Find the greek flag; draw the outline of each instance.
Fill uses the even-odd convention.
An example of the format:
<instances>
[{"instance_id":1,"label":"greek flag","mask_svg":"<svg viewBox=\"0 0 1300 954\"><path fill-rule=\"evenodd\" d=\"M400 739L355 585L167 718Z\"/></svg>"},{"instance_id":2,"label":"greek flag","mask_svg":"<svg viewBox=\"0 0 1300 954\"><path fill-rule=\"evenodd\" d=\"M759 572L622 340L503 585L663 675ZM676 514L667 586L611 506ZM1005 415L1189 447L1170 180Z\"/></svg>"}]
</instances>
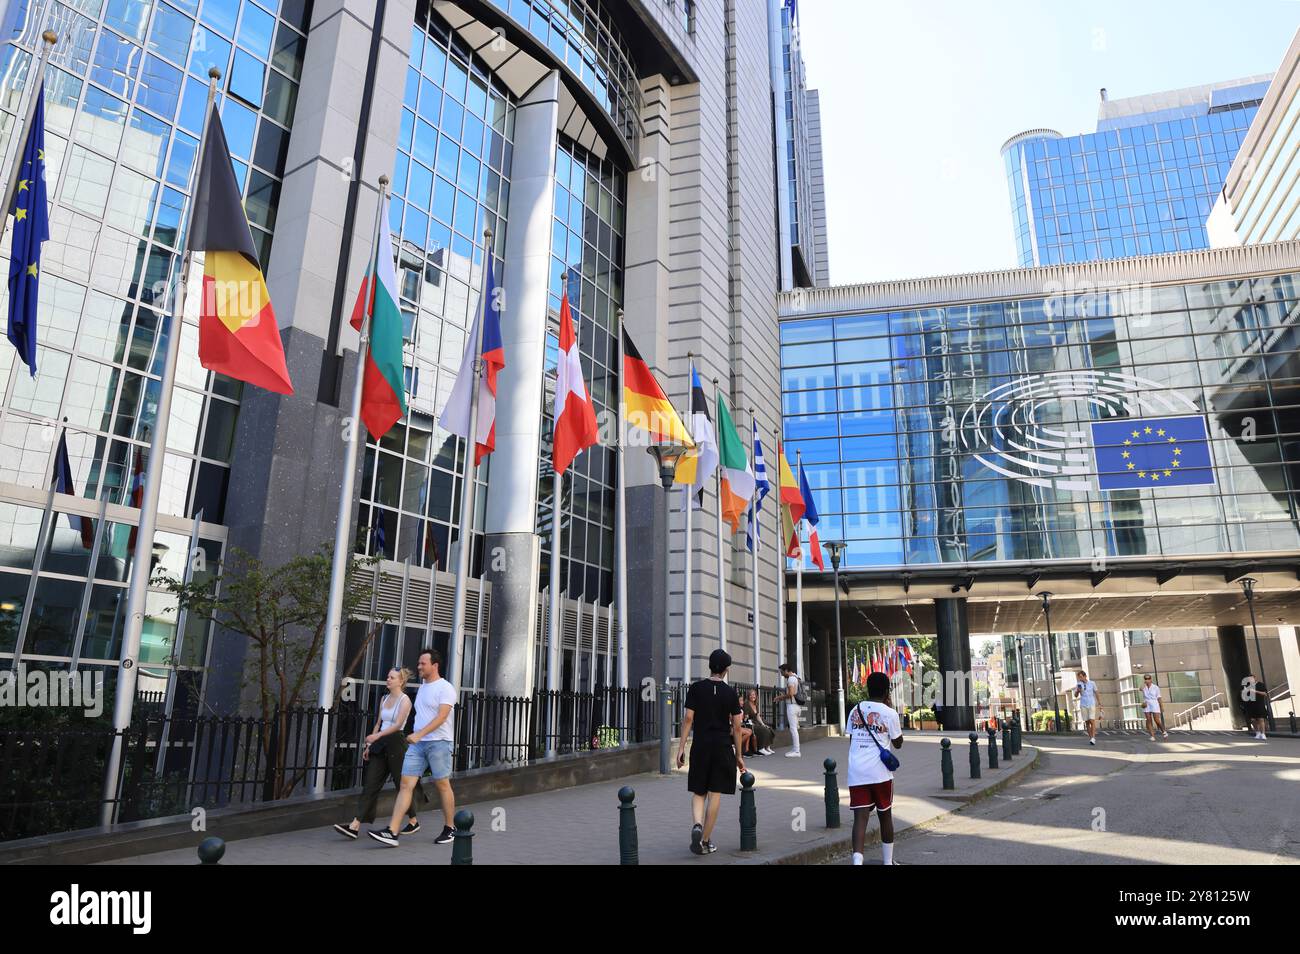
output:
<instances>
[{"instance_id":1,"label":"greek flag","mask_svg":"<svg viewBox=\"0 0 1300 954\"><path fill-rule=\"evenodd\" d=\"M756 550L759 536L759 527L757 515L761 510L762 502L772 488L768 479L756 421L752 422L756 495L753 502L747 511L746 534L746 545L748 550L752 552Z\"/></svg>"}]
</instances>

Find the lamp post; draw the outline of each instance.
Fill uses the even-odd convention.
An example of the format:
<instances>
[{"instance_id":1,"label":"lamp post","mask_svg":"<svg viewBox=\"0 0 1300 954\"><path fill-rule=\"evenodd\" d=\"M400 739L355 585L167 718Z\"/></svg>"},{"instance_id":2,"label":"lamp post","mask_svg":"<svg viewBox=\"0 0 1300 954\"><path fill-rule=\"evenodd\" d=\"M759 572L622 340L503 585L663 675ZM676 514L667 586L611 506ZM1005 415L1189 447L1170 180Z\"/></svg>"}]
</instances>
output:
<instances>
[{"instance_id":1,"label":"lamp post","mask_svg":"<svg viewBox=\"0 0 1300 954\"><path fill-rule=\"evenodd\" d=\"M1259 680L1265 687L1264 695L1267 714L1267 720L1270 732L1276 732L1276 727L1268 692L1269 683L1265 673L1253 602L1256 580L1248 576L1239 581L1246 597L1249 609L1259 671Z\"/></svg>"},{"instance_id":2,"label":"lamp post","mask_svg":"<svg viewBox=\"0 0 1300 954\"><path fill-rule=\"evenodd\" d=\"M840 592L838 572L846 543L842 541L829 541L825 545L830 554L834 577L834 597L836 632L835 660L836 670L836 689L838 705L840 709L840 723L844 723L847 717L846 702L843 681L842 638L840 612Z\"/></svg>"},{"instance_id":3,"label":"lamp post","mask_svg":"<svg viewBox=\"0 0 1300 954\"><path fill-rule=\"evenodd\" d=\"M661 648L662 662L662 676L658 685L659 708L660 762L660 775L670 775L671 724L670 711L671 690L669 683L670 612L671 578L669 552L671 536L669 522L666 515L665 526L665 617ZM650 445L647 449L656 462L660 481L666 495L672 490L678 462L687 451L685 446L675 443ZM691 586L688 579L684 586Z\"/></svg>"},{"instance_id":4,"label":"lamp post","mask_svg":"<svg viewBox=\"0 0 1300 954\"><path fill-rule=\"evenodd\" d=\"M1159 686L1159 671L1155 647L1156 639L1153 630L1147 633L1151 650L1153 670L1153 683Z\"/></svg>"},{"instance_id":5,"label":"lamp post","mask_svg":"<svg viewBox=\"0 0 1300 954\"><path fill-rule=\"evenodd\" d=\"M1040 594L1047 633L1047 651L1051 674L1051 691L1053 706L1053 719L1054 731L1059 733L1061 729L1059 716L1058 691L1055 644L1050 621L1050 599L1053 594L1049 592L1044 592Z\"/></svg>"},{"instance_id":6,"label":"lamp post","mask_svg":"<svg viewBox=\"0 0 1300 954\"><path fill-rule=\"evenodd\" d=\"M1026 732L1030 731L1029 714L1029 709L1023 648L1024 648L1024 637L1016 637L1018 672L1018 677L1020 685L1022 698L1022 727Z\"/></svg>"}]
</instances>

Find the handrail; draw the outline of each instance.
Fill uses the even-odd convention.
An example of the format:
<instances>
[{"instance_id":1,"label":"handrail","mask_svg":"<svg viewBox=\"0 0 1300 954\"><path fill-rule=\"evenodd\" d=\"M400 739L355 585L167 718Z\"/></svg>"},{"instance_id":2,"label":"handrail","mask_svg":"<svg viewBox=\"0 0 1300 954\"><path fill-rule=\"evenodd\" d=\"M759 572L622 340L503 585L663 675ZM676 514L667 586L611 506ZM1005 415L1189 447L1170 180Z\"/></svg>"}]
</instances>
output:
<instances>
[{"instance_id":1,"label":"handrail","mask_svg":"<svg viewBox=\"0 0 1300 954\"><path fill-rule=\"evenodd\" d=\"M1186 723L1190 731L1190 723L1223 707L1218 701L1225 694L1218 692L1213 695L1180 712L1169 722L1170 729Z\"/></svg>"}]
</instances>

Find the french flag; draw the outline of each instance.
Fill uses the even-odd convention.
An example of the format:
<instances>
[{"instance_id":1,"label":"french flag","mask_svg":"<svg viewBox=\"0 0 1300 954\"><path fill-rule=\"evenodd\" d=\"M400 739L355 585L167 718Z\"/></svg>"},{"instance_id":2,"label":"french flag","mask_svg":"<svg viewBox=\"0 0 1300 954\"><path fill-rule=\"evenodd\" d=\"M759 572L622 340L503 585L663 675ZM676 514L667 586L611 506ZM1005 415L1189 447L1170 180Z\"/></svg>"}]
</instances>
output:
<instances>
[{"instance_id":1,"label":"french flag","mask_svg":"<svg viewBox=\"0 0 1300 954\"><path fill-rule=\"evenodd\" d=\"M475 465L495 449L495 417L498 374L505 366L503 342L500 321L500 298L494 276L493 258L489 250L486 259L486 270L480 310L471 329L458 373L449 398L439 419L439 424L444 430L468 440L470 435L472 388L474 380L475 346L482 325L482 345L483 375L479 396L475 440Z\"/></svg>"}]
</instances>

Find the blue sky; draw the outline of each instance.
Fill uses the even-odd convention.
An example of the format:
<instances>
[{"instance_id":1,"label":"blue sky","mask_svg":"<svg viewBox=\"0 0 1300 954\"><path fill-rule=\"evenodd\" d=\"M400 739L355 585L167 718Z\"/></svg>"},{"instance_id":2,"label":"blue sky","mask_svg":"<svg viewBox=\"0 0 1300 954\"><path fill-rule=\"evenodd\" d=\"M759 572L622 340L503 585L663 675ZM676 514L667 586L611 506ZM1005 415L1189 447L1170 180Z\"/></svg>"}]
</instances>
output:
<instances>
[{"instance_id":1,"label":"blue sky","mask_svg":"<svg viewBox=\"0 0 1300 954\"><path fill-rule=\"evenodd\" d=\"M1100 87L1113 99L1275 71L1300 23L1300 0L1178 0L1091 0L1085 3L952 0L800 0L802 39L809 86L820 90L827 197L831 281L837 284L1015 267L1011 221L1000 147L1007 137L1042 125L1068 135L1095 130Z\"/></svg>"}]
</instances>

